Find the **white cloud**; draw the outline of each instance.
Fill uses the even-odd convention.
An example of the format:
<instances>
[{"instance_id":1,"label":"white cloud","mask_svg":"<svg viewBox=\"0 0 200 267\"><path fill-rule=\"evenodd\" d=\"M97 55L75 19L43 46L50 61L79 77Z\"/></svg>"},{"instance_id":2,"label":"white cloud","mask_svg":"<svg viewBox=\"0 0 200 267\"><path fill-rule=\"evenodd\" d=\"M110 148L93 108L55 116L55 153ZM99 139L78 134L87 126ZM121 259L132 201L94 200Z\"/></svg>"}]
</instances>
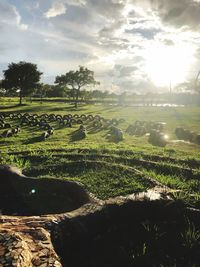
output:
<instances>
[{"instance_id":1,"label":"white cloud","mask_svg":"<svg viewBox=\"0 0 200 267\"><path fill-rule=\"evenodd\" d=\"M21 17L16 7L4 1L3 1L1 2L0 3L0 24L2 25L4 24L17 26L19 29L23 30L27 30L28 26L28 25L21 23Z\"/></svg>"},{"instance_id":2,"label":"white cloud","mask_svg":"<svg viewBox=\"0 0 200 267\"><path fill-rule=\"evenodd\" d=\"M96 79L100 81L102 90L111 89L122 90L143 91L152 89L153 85L145 68L147 64L147 52L150 46L154 47L156 43L164 47L167 51L176 47L183 47L188 46L190 51L195 54L196 60L195 66L191 64L191 70L198 69L200 64L200 52L195 53L200 45L200 34L196 30L200 19L195 12L193 20L191 10L195 8L199 11L199 1L195 0L125 0L42 0L33 1L29 0L16 0L17 6L11 5L5 0L0 0L0 27L1 31L0 48L0 70L2 64L24 60L36 63L44 73L45 82L52 82L54 77L71 69L77 69L78 65L83 65L94 71ZM187 25L183 27L182 20ZM183 13L177 12L184 9ZM26 6L21 6L23 2Z\"/></svg>"},{"instance_id":3,"label":"white cloud","mask_svg":"<svg viewBox=\"0 0 200 267\"><path fill-rule=\"evenodd\" d=\"M64 2L68 5L77 6L82 6L86 5L87 1L88 0L67 0Z\"/></svg>"},{"instance_id":4,"label":"white cloud","mask_svg":"<svg viewBox=\"0 0 200 267\"><path fill-rule=\"evenodd\" d=\"M47 18L50 18L58 16L66 13L67 8L66 7L63 3L59 2L55 2L49 10L45 13L44 12L44 16Z\"/></svg>"},{"instance_id":5,"label":"white cloud","mask_svg":"<svg viewBox=\"0 0 200 267\"><path fill-rule=\"evenodd\" d=\"M28 25L26 24L20 24L19 27L20 25L20 29L24 31L28 29Z\"/></svg>"}]
</instances>

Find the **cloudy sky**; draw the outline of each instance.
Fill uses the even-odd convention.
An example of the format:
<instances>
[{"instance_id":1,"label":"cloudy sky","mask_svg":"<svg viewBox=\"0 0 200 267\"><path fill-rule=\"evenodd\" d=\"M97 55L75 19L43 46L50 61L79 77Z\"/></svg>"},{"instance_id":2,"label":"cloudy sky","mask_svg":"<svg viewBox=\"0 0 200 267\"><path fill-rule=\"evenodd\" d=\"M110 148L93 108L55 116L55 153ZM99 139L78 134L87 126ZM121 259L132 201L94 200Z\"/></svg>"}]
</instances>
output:
<instances>
[{"instance_id":1,"label":"cloudy sky","mask_svg":"<svg viewBox=\"0 0 200 267\"><path fill-rule=\"evenodd\" d=\"M0 78L3 70L7 69L8 63L17 62L22 60L38 64L38 68L44 73L42 79L45 83L53 83L56 75L60 75L72 69L77 69L79 65L83 65L94 71L96 79L101 82L99 89L116 91L143 92L155 90L162 90L161 87L169 88L170 83L174 87L188 79L194 79L200 69L200 0L59 0L0 0Z\"/></svg>"}]
</instances>

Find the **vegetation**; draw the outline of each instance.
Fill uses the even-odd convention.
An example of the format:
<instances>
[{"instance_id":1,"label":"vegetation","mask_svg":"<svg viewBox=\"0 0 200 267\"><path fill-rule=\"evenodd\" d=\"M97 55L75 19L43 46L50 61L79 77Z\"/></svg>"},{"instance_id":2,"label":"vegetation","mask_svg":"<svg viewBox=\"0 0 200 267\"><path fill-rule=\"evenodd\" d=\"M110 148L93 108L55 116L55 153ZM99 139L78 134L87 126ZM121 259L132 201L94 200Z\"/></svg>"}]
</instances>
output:
<instances>
[{"instance_id":1,"label":"vegetation","mask_svg":"<svg viewBox=\"0 0 200 267\"><path fill-rule=\"evenodd\" d=\"M200 152L198 144L187 141L177 140L175 130L178 126L200 134L200 107L188 107L136 107L104 104L96 105L90 105L80 104L76 109L73 104L55 101L43 102L31 102L27 98L24 106L16 106L17 98L1 97L1 123L0 136L1 151L0 158L1 164L9 164L19 166L25 175L41 178L44 183L50 178L77 181L82 183L87 190L91 192L97 197L104 200L111 197L124 196L154 188L155 186L164 187L170 192L172 198L177 200L176 205L193 207L200 208ZM165 220L155 221L156 212L150 213L150 219L142 221L135 220L135 214L131 218L130 211L127 219L116 215L120 219L115 221L114 227L110 227L107 232L103 232L93 239L89 239L88 245L83 247L81 242L73 236L73 240L67 239L70 244L80 244L80 250L85 260L81 265L88 266L88 261L93 260L96 267L97 251L101 252L98 259L102 266L105 259L110 259L115 267L120 261L120 266L146 266L147 261L152 266L196 266L199 261L200 233L198 222L192 220L181 213L178 206L177 210L180 214L169 212L169 216L165 214L165 210L160 209L159 214L163 212ZM162 131L170 137L165 147L154 145L148 142L148 133L141 136L129 134L126 130L131 125L135 125L135 121L148 121L166 124ZM3 137L6 122L13 130L20 125L21 131L14 134L9 137ZM74 257L76 251L72 248L65 262L79 266L79 257ZM123 138L119 140L108 138L113 129L120 129L123 133ZM49 126L54 133L44 140L40 138ZM83 125L87 134L82 138L77 137L77 133ZM97 249L103 246L107 245L104 251ZM90 252L94 252L85 258L85 253ZM65 257L61 252L62 257L65 261ZM68 247L62 251L67 251Z\"/></svg>"},{"instance_id":2,"label":"vegetation","mask_svg":"<svg viewBox=\"0 0 200 267\"><path fill-rule=\"evenodd\" d=\"M22 98L25 96L28 96L37 86L40 79L40 76L43 74L37 70L37 65L21 61L18 63L12 63L8 65L8 69L3 71L4 75L4 79L2 81L2 85L1 85L5 90L9 92L9 95L13 95L11 94L14 93L19 92L20 104L21 106L22 102Z\"/></svg>"},{"instance_id":3,"label":"vegetation","mask_svg":"<svg viewBox=\"0 0 200 267\"><path fill-rule=\"evenodd\" d=\"M23 168L24 173L34 176L50 177L61 177L80 181L92 192L96 194L99 198L105 199L113 196L124 195L134 192L142 191L153 186L149 181L148 176L164 185L174 190L183 190L189 201L198 205L199 193L199 182L198 177L200 176L199 145L191 143L176 140L175 129L179 125L200 133L199 114L199 107L178 108L148 107L124 107L101 105L96 106L92 105L80 105L77 109L72 106L65 103L43 103L44 104L27 102L24 106L11 107L14 103L15 99L2 98L1 104L4 108L2 112L18 114L21 113L36 114L40 115L45 114L76 115L94 115L99 115L107 120L118 119L118 128L122 129L124 137L122 141L114 141L107 138L111 126L97 128L93 121L87 120L83 122L87 130L87 136L83 139L74 139L74 135L80 126L78 123L72 123L72 128L62 124L57 120L48 122L54 129L54 134L44 141L39 138L45 130L37 126L25 125L21 125L21 132L8 138L1 138L1 154L2 162L10 163ZM148 142L148 136L132 136L125 132L127 127L137 120L159 121L166 122L165 132L169 137L169 141L165 147L154 146ZM7 116L5 121L15 127L20 124L21 119ZM142 177L138 174L137 171L142 172ZM1 135L4 130L3 128L0 132Z\"/></svg>"},{"instance_id":4,"label":"vegetation","mask_svg":"<svg viewBox=\"0 0 200 267\"><path fill-rule=\"evenodd\" d=\"M87 67L80 66L78 71L70 71L65 74L66 75L57 76L55 82L55 83L61 85L59 86L63 86L70 87L71 91L74 93L76 101L75 103L75 107L77 107L78 99L79 99L80 91L82 87L90 85L95 85L100 83L94 80L94 72L86 68Z\"/></svg>"}]
</instances>

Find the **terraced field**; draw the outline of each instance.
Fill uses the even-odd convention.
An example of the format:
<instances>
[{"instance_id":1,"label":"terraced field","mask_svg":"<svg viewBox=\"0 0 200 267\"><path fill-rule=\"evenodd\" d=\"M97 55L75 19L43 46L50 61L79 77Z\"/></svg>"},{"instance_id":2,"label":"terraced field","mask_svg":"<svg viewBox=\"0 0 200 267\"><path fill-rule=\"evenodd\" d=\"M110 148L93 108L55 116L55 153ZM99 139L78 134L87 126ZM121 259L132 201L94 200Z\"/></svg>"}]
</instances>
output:
<instances>
[{"instance_id":1,"label":"terraced field","mask_svg":"<svg viewBox=\"0 0 200 267\"><path fill-rule=\"evenodd\" d=\"M182 198L194 205L199 206L200 170L200 146L196 144L177 140L174 132L176 127L180 126L200 132L199 117L200 109L187 107L183 108L164 108L142 107L138 108L110 106L80 106L76 111L72 106L61 103L46 103L41 104L33 103L20 107L4 106L1 112L5 117L5 121L13 128L20 124L21 131L13 136L0 138L1 150L1 162L16 165L22 168L24 174L39 177L60 177L67 179L80 181L90 191L102 199L120 195L125 195L146 190L157 185L169 187L173 190L175 197ZM156 122L162 122L166 124L163 132L170 137L165 147L151 145L148 141L148 133L140 136L130 135L125 132L128 126L138 120ZM123 134L122 141L112 137L112 127L122 130ZM53 134L44 140L43 135L50 125L54 130ZM79 136L80 125L84 125L86 132L86 136ZM30 122L21 122L25 113ZM37 124L37 120L43 120L44 125ZM1 135L6 129L0 129Z\"/></svg>"}]
</instances>

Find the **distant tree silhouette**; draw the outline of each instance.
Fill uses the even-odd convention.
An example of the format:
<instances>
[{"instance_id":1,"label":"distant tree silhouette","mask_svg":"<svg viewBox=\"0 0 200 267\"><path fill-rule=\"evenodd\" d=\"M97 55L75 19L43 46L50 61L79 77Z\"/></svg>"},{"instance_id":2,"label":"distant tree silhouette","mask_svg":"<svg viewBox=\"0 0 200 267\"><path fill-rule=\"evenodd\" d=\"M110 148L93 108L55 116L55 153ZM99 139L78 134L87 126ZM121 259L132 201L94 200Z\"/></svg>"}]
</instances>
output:
<instances>
[{"instance_id":1,"label":"distant tree silhouette","mask_svg":"<svg viewBox=\"0 0 200 267\"><path fill-rule=\"evenodd\" d=\"M40 77L43 73L37 70L37 66L38 65L27 62L21 61L18 63L12 63L8 65L8 69L3 71L4 75L4 79L2 81L2 87L10 94L18 92L19 94L20 102L20 106L22 103L22 97L27 96L34 91L35 88L37 87L40 80Z\"/></svg>"},{"instance_id":2,"label":"distant tree silhouette","mask_svg":"<svg viewBox=\"0 0 200 267\"><path fill-rule=\"evenodd\" d=\"M55 83L60 85L61 86L66 86L72 90L74 93L75 91L75 107L77 107L78 101L80 95L80 91L82 87L90 85L96 85L100 83L94 80L94 72L86 68L86 67L81 66L80 65L79 70L73 71L72 70L66 73L65 75L57 76L55 80Z\"/></svg>"}]
</instances>

